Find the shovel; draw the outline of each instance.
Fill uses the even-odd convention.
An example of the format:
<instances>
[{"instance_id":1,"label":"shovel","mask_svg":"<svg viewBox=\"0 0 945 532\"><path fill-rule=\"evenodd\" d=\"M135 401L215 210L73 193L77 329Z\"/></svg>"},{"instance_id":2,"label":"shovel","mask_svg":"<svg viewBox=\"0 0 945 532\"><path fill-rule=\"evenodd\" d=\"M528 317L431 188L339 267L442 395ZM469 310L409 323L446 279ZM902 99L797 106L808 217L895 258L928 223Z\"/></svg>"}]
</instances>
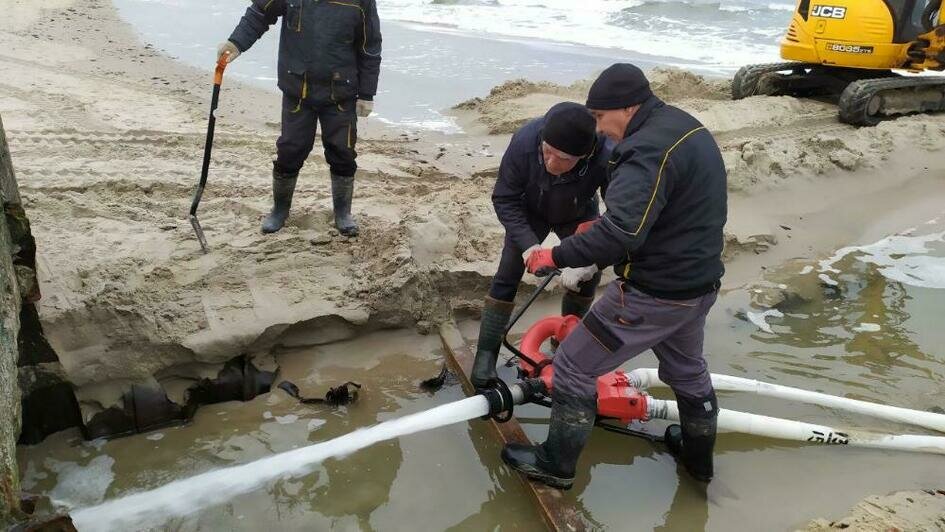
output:
<instances>
[{"instance_id":1,"label":"shovel","mask_svg":"<svg viewBox=\"0 0 945 532\"><path fill-rule=\"evenodd\" d=\"M201 174L192 202L189 213L189 219L204 253L208 253L208 247L204 233L197 217L197 209L207 182L216 119L214 113L217 108L220 90L222 84L224 71L227 65L229 54L222 54L219 59L216 66L209 118Z\"/></svg>"}]
</instances>

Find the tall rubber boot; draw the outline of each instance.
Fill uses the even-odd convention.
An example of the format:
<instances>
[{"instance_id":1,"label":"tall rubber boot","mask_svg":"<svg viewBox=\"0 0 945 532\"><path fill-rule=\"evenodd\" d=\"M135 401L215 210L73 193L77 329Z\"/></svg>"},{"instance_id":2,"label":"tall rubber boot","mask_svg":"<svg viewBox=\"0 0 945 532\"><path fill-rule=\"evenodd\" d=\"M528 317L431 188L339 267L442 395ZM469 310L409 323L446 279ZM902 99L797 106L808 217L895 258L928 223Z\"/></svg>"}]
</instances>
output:
<instances>
[{"instance_id":1,"label":"tall rubber boot","mask_svg":"<svg viewBox=\"0 0 945 532\"><path fill-rule=\"evenodd\" d=\"M698 398L690 398L677 394L677 401L680 417L680 424L674 424L667 427L664 437L669 450L686 469L692 477L701 482L710 482L714 476L713 451L716 438L718 409L716 396L714 390L709 396Z\"/></svg>"},{"instance_id":2,"label":"tall rubber boot","mask_svg":"<svg viewBox=\"0 0 945 532\"><path fill-rule=\"evenodd\" d=\"M297 180L298 172L290 173L284 173L274 168L272 173L273 179L273 207L271 212L263 221L261 229L263 233L273 233L278 231L284 226L285 222L288 217Z\"/></svg>"},{"instance_id":3,"label":"tall rubber boot","mask_svg":"<svg viewBox=\"0 0 945 532\"><path fill-rule=\"evenodd\" d=\"M496 364L504 333L514 307L514 303L500 300L487 296L482 312L476 353L472 369L471 382L475 388L487 388L493 385L498 378L496 370Z\"/></svg>"},{"instance_id":4,"label":"tall rubber boot","mask_svg":"<svg viewBox=\"0 0 945 532\"><path fill-rule=\"evenodd\" d=\"M343 236L352 237L359 235L359 229L357 224L351 214L351 210L354 187L354 176L339 176L332 173L331 180L335 226Z\"/></svg>"},{"instance_id":5,"label":"tall rubber boot","mask_svg":"<svg viewBox=\"0 0 945 532\"><path fill-rule=\"evenodd\" d=\"M583 398L569 395L554 389L552 393L552 406L548 436L545 442L539 445L509 444L504 447L501 455L504 462L516 470L533 479L538 480L554 488L567 490L572 487L575 475L576 463L587 441L595 422L597 401L595 397Z\"/></svg>"}]
</instances>

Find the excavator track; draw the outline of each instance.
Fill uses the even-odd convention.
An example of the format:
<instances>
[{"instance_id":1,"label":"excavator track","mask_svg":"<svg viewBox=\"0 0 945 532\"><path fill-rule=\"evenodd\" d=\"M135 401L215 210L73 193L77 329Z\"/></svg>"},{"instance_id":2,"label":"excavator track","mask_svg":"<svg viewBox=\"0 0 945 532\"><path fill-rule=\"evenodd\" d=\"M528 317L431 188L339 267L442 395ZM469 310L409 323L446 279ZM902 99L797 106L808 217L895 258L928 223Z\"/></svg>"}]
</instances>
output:
<instances>
[{"instance_id":1,"label":"excavator track","mask_svg":"<svg viewBox=\"0 0 945 532\"><path fill-rule=\"evenodd\" d=\"M838 103L840 122L858 126L874 126L882 121L909 114L941 111L945 111L945 76L937 77L903 76L891 71L875 71L857 70L806 63L786 62L743 66L735 76L732 83L732 99L761 95L773 96L782 95L805 97L814 96L824 96Z\"/></svg>"},{"instance_id":2,"label":"excavator track","mask_svg":"<svg viewBox=\"0 0 945 532\"><path fill-rule=\"evenodd\" d=\"M748 65L740 68L732 80L732 99L740 99L752 96L800 95L802 93L808 93L819 88L821 91L826 88L824 83L817 83L815 77L819 79L818 71L820 65L811 63L789 62Z\"/></svg>"},{"instance_id":3,"label":"excavator track","mask_svg":"<svg viewBox=\"0 0 945 532\"><path fill-rule=\"evenodd\" d=\"M898 77L875 79L863 79L850 83L842 93L838 103L840 121L857 126L873 126L884 120L907 114L941 111L945 111L945 77Z\"/></svg>"}]
</instances>

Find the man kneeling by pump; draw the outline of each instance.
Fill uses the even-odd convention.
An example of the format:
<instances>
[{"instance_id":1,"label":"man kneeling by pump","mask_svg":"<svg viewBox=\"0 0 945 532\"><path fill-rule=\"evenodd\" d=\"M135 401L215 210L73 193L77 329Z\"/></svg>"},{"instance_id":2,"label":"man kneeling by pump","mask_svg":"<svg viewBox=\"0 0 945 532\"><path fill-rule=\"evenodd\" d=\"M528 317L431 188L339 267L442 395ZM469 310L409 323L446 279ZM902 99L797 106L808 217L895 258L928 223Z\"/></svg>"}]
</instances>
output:
<instances>
[{"instance_id":1,"label":"man kneeling by pump","mask_svg":"<svg viewBox=\"0 0 945 532\"><path fill-rule=\"evenodd\" d=\"M561 239L580 230L581 224L599 217L597 193L606 194L606 171L608 152L604 146L606 138L596 133L594 118L585 107L577 103L565 102L553 106L544 116L525 125L514 134L501 162L492 197L495 210L507 233L498 270L494 277L483 309L476 354L471 379L474 386L485 389L497 380L496 364L504 332L514 306L513 302L525 270L524 261L553 230ZM583 317L591 304L601 276L595 265L563 271L561 280L566 289L561 305L561 314Z\"/></svg>"},{"instance_id":2,"label":"man kneeling by pump","mask_svg":"<svg viewBox=\"0 0 945 532\"><path fill-rule=\"evenodd\" d=\"M594 425L597 411L597 379L649 348L659 360L659 378L671 387L677 398L680 423L666 429L667 447L696 480L708 482L713 477L713 450L716 434L718 406L703 352L704 329L707 314L715 302L724 270L721 255L727 210L726 172L716 140L695 118L653 96L643 72L631 64L616 64L605 70L590 88L587 105L597 120L597 129L618 143L611 157L605 214L585 232L565 239L556 248L532 250L526 261L529 273L541 274L557 268L614 265L618 277L558 348L553 360L552 407L547 441L537 446L509 444L502 451L503 460L518 471L556 488L569 489L574 481L576 463Z\"/></svg>"}]
</instances>

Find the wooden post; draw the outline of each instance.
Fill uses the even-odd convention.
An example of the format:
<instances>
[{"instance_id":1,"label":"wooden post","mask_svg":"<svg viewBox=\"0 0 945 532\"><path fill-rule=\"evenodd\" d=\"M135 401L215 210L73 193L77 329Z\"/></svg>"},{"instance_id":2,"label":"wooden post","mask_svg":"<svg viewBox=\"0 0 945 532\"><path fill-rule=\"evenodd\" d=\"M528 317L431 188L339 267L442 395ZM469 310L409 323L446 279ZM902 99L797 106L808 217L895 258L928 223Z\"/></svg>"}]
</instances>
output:
<instances>
[{"instance_id":1,"label":"wooden post","mask_svg":"<svg viewBox=\"0 0 945 532\"><path fill-rule=\"evenodd\" d=\"M547 487L543 484L528 480L525 476L519 475L526 491L532 499L549 530L558 531L582 531L588 529L588 525L579 513L563 497L561 491ZM469 377L471 372L474 355L467 345L455 322L450 321L440 326L440 336L448 355L448 361L460 380L467 394L475 393ZM503 444L512 443L530 443L519 423L514 418L502 424L489 421L495 435Z\"/></svg>"}]
</instances>

